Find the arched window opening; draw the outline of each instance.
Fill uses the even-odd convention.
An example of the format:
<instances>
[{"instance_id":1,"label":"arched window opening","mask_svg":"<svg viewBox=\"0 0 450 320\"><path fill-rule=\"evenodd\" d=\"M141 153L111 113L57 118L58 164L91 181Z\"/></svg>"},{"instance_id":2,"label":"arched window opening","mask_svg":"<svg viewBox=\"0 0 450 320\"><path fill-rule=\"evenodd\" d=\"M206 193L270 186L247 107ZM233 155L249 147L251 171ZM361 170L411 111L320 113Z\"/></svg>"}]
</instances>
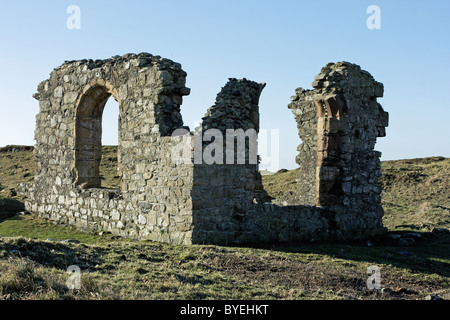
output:
<instances>
[{"instance_id":1,"label":"arched window opening","mask_svg":"<svg viewBox=\"0 0 450 320\"><path fill-rule=\"evenodd\" d=\"M116 101L117 93L109 84L104 82L88 85L79 99L76 110L75 117L75 185L83 189L92 188L119 188L121 179L120 168L119 123L118 119L119 109L119 103ZM114 97L110 98L113 93ZM106 106L107 111L104 112Z\"/></svg>"},{"instance_id":2,"label":"arched window opening","mask_svg":"<svg viewBox=\"0 0 450 320\"><path fill-rule=\"evenodd\" d=\"M118 163L119 128L119 103L112 97L110 97L107 102L104 108L102 118L102 153L100 165L100 172L101 186L107 188L120 188L120 169Z\"/></svg>"}]
</instances>

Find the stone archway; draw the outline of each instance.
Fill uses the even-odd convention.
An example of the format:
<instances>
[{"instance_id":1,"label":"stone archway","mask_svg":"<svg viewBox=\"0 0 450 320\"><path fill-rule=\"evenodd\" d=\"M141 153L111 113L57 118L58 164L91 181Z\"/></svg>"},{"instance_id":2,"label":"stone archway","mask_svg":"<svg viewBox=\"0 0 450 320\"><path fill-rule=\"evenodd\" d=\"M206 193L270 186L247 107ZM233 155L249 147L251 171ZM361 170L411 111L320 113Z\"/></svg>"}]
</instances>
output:
<instances>
[{"instance_id":1,"label":"stone archway","mask_svg":"<svg viewBox=\"0 0 450 320\"><path fill-rule=\"evenodd\" d=\"M189 166L171 166L168 156L173 145L171 133L184 125L179 111L183 96L189 95L190 89L185 87L187 73L176 62L146 53L110 57L104 60L91 60L67 61L52 71L49 78L38 85L38 92L33 95L39 102L39 112L36 118L35 141L35 153L37 168L33 185L29 190L30 201L30 211L59 223L74 225L83 229L104 230L131 237L183 242L188 233L189 215L179 216L180 210L188 210L190 185ZM101 158L102 124L103 111L107 101L111 96L119 103L119 154L121 192L101 187L99 167ZM183 177L183 183L173 184L176 177ZM169 223L177 218L178 223Z\"/></svg>"},{"instance_id":2,"label":"stone archway","mask_svg":"<svg viewBox=\"0 0 450 320\"><path fill-rule=\"evenodd\" d=\"M93 79L91 83L84 88L77 101L75 111L74 122L75 154L73 167L75 168L75 179L74 184L83 188L101 187L100 166L102 151L102 117L104 108L108 99L112 96L118 102L120 107L120 100L116 89L108 82L101 79ZM119 121L119 136L118 159L119 177L120 175L120 119Z\"/></svg>"}]
</instances>

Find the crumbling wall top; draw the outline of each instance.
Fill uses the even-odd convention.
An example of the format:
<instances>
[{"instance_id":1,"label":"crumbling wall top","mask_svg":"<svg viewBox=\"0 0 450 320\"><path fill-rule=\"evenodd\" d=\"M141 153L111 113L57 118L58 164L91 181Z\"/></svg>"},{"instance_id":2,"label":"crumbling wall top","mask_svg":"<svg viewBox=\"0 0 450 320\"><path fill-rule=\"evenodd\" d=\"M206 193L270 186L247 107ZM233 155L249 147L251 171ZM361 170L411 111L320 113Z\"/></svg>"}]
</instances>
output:
<instances>
[{"instance_id":1,"label":"crumbling wall top","mask_svg":"<svg viewBox=\"0 0 450 320\"><path fill-rule=\"evenodd\" d=\"M90 59L74 60L66 61L61 65L55 68L54 67L54 71L58 71L66 69L71 67L86 66L90 70L107 66L116 66L121 64L125 64L125 68L129 68L131 63L132 66L141 68L145 67L158 66L158 68L162 70L167 69L181 70L181 64L175 62L169 59L163 58L157 55L153 55L149 53L141 53L137 54L129 53L122 56L117 55L107 59L95 59L97 60Z\"/></svg>"},{"instance_id":2,"label":"crumbling wall top","mask_svg":"<svg viewBox=\"0 0 450 320\"><path fill-rule=\"evenodd\" d=\"M266 84L264 83L259 83L245 79L240 79L230 78L228 82L217 96L215 104L207 110L206 114L202 119L202 129L205 130L212 128L224 131L226 129L242 129L244 130L253 129L259 132L259 113L258 106L260 95Z\"/></svg>"},{"instance_id":3,"label":"crumbling wall top","mask_svg":"<svg viewBox=\"0 0 450 320\"><path fill-rule=\"evenodd\" d=\"M376 97L382 97L384 90L383 84L374 80L374 79L370 73L361 69L361 67L355 64L343 61L344 62L328 63L314 79L312 85L314 89L321 90L321 94L338 94L346 92L357 95L357 99L363 96Z\"/></svg>"}]
</instances>

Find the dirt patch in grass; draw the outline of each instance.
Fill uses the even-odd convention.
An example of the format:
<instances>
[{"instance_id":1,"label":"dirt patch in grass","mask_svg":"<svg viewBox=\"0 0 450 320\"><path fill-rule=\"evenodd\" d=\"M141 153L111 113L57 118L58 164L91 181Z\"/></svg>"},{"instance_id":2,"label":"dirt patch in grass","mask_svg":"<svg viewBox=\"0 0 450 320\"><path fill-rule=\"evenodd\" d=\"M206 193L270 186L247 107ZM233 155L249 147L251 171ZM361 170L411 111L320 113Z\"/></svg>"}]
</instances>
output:
<instances>
[{"instance_id":1,"label":"dirt patch in grass","mask_svg":"<svg viewBox=\"0 0 450 320\"><path fill-rule=\"evenodd\" d=\"M355 259L341 258L326 254L296 253L288 255L270 252L254 255L249 255L238 253L222 253L212 252L203 260L205 265L209 265L212 271L222 273L233 278L240 283L251 285L257 283L261 287L269 289L274 298L281 299L416 299L424 299L426 295L436 292L447 297L450 295L448 278L434 274L422 277L417 271L394 266L388 263L377 263L381 270L381 282L382 290L371 290L367 288L367 268L376 262L363 261L359 258ZM306 247L301 251L309 251ZM341 246L340 252L344 252Z\"/></svg>"},{"instance_id":2,"label":"dirt patch in grass","mask_svg":"<svg viewBox=\"0 0 450 320\"><path fill-rule=\"evenodd\" d=\"M19 238L0 238L0 267L9 275L0 276L0 297L15 299L176 299L231 299L235 300L286 299L424 299L431 294L437 294L443 298L450 298L449 279L449 253L450 239L432 236L427 242L406 248L380 245L372 247L355 244L328 244L304 245L296 247L246 248L195 245L181 246L143 241L126 241L122 239L112 239L108 242L86 244ZM67 290L65 283L68 277L66 270L69 265L78 265L82 271L81 279L85 289L76 291ZM382 290L368 290L367 285L367 268L372 265L380 266ZM35 272L31 277L25 273L8 272L8 265L13 269L20 259L32 261ZM27 283L30 277L34 285L16 287L16 291L12 290L11 281Z\"/></svg>"}]
</instances>

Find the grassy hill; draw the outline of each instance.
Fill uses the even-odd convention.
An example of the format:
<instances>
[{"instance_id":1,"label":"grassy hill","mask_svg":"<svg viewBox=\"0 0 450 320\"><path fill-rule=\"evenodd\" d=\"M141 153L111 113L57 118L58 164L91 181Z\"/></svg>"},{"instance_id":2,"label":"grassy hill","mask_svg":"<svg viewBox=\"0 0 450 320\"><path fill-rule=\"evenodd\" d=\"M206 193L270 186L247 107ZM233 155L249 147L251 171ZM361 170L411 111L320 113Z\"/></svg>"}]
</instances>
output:
<instances>
[{"instance_id":1,"label":"grassy hill","mask_svg":"<svg viewBox=\"0 0 450 320\"><path fill-rule=\"evenodd\" d=\"M383 161L381 165L383 174L379 182L382 189L382 203L385 213L383 224L390 229L400 228L406 225L415 229L450 228L450 158L436 157L391 161ZM297 170L280 170L275 175L263 175L264 187L272 197L280 197L284 194L294 190L296 183Z\"/></svg>"},{"instance_id":2,"label":"grassy hill","mask_svg":"<svg viewBox=\"0 0 450 320\"><path fill-rule=\"evenodd\" d=\"M321 243L292 246L274 246L266 248L208 246L204 245L182 246L125 239L108 234L83 233L70 227L56 226L49 222L30 215L14 215L23 209L22 199L16 195L15 188L18 182L32 182L35 165L31 147L11 146L0 150L0 299L400 299L425 299L432 294L450 300L450 234L447 230L450 226L450 159L440 157L382 162L383 175L380 181L383 191L384 223L389 229L387 236L346 243ZM296 170L282 170L276 174L263 176L264 185L271 196L278 197L295 187ZM112 187L118 185L116 151L116 147L105 147L101 172L104 186ZM78 265L82 271L81 289L69 290L66 285L68 277L66 270L69 265ZM377 265L381 270L381 290L369 290L366 285L367 267Z\"/></svg>"}]
</instances>

